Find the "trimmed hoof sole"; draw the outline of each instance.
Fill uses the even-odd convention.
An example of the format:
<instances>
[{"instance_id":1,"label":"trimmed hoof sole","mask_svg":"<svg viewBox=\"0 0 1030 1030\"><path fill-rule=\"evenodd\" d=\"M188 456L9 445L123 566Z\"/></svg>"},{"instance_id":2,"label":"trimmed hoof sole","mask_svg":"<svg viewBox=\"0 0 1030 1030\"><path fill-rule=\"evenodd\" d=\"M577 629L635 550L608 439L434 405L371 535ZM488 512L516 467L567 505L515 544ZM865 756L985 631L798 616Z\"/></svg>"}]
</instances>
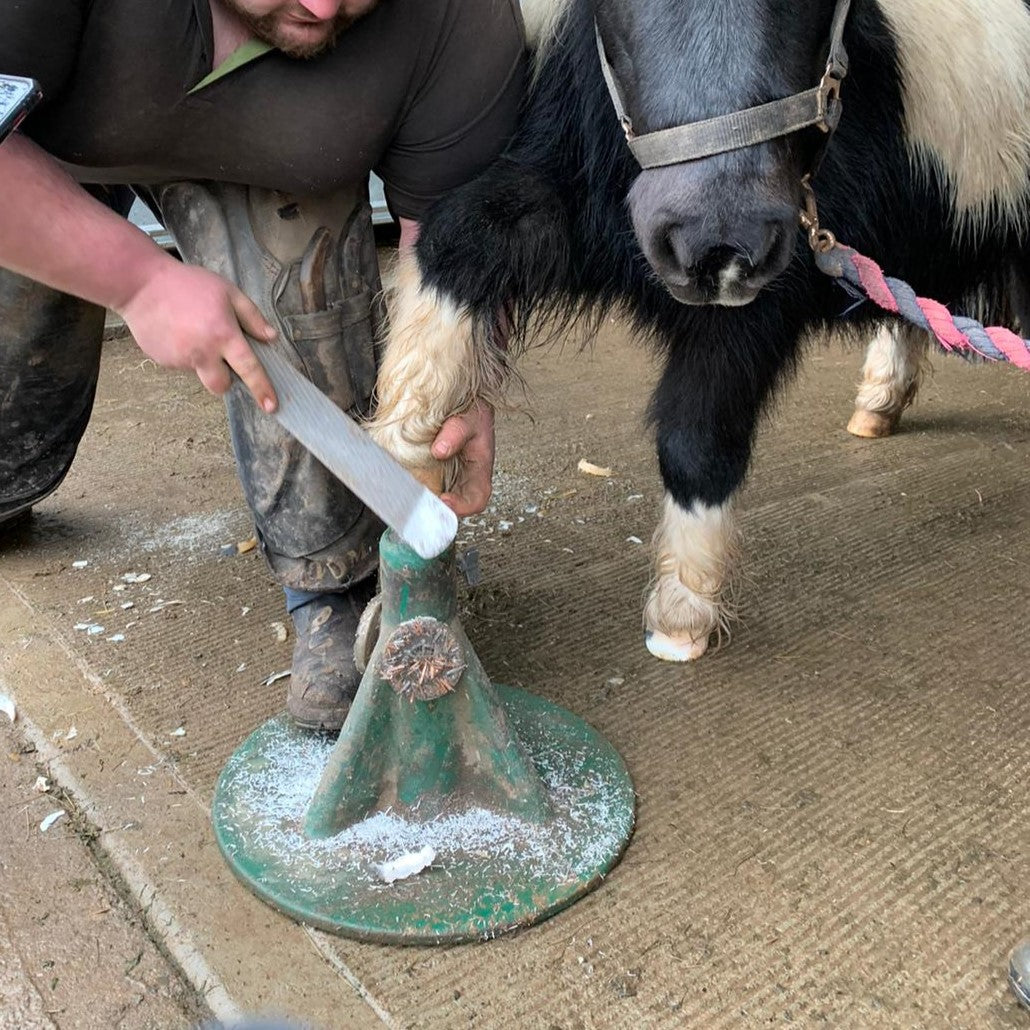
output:
<instances>
[{"instance_id":1,"label":"trimmed hoof sole","mask_svg":"<svg viewBox=\"0 0 1030 1030\"><path fill-rule=\"evenodd\" d=\"M648 650L654 657L667 662L676 663L683 663L696 660L704 655L708 649L708 637L701 640L677 639L656 631L647 631L645 635L645 643Z\"/></svg>"},{"instance_id":2,"label":"trimmed hoof sole","mask_svg":"<svg viewBox=\"0 0 1030 1030\"><path fill-rule=\"evenodd\" d=\"M856 437L867 439L876 439L888 437L893 434L897 427L898 418L862 409L856 409L847 427L847 432Z\"/></svg>"}]
</instances>

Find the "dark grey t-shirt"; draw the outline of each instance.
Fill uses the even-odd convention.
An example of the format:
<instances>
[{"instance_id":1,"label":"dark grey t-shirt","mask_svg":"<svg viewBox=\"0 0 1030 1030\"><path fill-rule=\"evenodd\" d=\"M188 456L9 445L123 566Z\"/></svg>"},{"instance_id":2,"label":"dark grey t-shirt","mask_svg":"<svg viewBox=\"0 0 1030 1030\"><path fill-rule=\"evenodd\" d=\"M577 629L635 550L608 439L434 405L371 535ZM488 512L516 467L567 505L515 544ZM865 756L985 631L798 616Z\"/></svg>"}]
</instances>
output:
<instances>
[{"instance_id":1,"label":"dark grey t-shirt","mask_svg":"<svg viewBox=\"0 0 1030 1030\"><path fill-rule=\"evenodd\" d=\"M0 0L0 72L32 76L42 83L46 100L23 124L23 131L65 164L83 182L149 184L178 179L209 179L244 183L296 193L320 193L365 180L372 169L384 179L394 214L417 220L432 200L476 174L495 157L512 131L526 72L518 0L387 0L342 34L333 50L313 60L296 60L272 51L193 95L188 92L212 70L212 25L208 0Z\"/></svg>"}]
</instances>

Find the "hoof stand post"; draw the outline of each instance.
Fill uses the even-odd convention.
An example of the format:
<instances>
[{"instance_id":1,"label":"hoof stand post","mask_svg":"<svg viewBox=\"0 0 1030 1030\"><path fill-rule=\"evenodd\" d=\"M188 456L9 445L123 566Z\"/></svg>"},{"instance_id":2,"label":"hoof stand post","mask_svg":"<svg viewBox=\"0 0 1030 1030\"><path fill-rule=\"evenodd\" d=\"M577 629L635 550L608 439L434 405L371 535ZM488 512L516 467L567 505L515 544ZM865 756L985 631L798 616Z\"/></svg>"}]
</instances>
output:
<instances>
[{"instance_id":1,"label":"hoof stand post","mask_svg":"<svg viewBox=\"0 0 1030 1030\"><path fill-rule=\"evenodd\" d=\"M282 717L264 724L232 755L219 780L212 810L217 841L235 874L262 899L300 921L343 935L390 943L447 943L486 938L547 918L598 885L620 856L633 829L634 790L620 757L602 736L573 714L523 691L491 684L457 620L453 553L425 562L388 532L381 543L382 627L352 709L337 743L295 729ZM391 862L418 853L425 869L391 883Z\"/></svg>"}]
</instances>

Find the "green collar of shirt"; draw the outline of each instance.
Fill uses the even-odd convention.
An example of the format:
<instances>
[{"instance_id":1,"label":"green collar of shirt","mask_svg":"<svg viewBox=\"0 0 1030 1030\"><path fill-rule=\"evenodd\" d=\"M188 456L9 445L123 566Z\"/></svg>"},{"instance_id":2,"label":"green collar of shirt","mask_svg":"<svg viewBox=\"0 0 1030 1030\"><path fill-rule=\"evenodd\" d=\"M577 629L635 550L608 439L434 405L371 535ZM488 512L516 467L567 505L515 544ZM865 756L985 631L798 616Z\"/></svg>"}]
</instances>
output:
<instances>
[{"instance_id":1,"label":"green collar of shirt","mask_svg":"<svg viewBox=\"0 0 1030 1030\"><path fill-rule=\"evenodd\" d=\"M269 44L259 40L253 39L244 43L225 59L218 67L214 69L190 90L189 94L196 93L248 63L262 56L274 48Z\"/></svg>"}]
</instances>

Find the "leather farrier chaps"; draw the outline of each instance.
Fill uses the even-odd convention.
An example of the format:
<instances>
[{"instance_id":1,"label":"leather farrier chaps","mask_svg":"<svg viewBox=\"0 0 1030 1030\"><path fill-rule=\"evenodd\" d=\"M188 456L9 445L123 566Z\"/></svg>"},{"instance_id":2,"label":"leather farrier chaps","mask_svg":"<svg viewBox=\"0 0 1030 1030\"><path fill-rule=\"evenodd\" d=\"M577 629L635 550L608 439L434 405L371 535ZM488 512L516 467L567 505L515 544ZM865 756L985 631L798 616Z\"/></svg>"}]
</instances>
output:
<instances>
[{"instance_id":1,"label":"leather farrier chaps","mask_svg":"<svg viewBox=\"0 0 1030 1030\"><path fill-rule=\"evenodd\" d=\"M359 419L369 414L378 366L377 346L385 321L371 213L363 188L321 197L300 197L231 183L172 183L151 191L153 199L185 260L213 270L241 287L280 333L273 346L338 405ZM271 417L260 411L249 393L238 380L225 398L238 472L266 558L281 585L304 591L342 590L375 572L381 522Z\"/></svg>"}]
</instances>

